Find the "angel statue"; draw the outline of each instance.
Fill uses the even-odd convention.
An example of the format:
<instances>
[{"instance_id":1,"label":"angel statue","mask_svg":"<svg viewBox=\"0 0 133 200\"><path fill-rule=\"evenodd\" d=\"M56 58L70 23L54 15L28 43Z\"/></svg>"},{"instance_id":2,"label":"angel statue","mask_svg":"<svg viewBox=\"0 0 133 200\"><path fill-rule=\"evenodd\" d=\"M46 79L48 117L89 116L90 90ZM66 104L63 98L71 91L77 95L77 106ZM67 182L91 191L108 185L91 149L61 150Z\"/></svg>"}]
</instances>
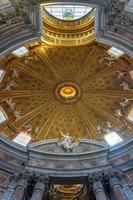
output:
<instances>
[{"instance_id":1,"label":"angel statue","mask_svg":"<svg viewBox=\"0 0 133 200\"><path fill-rule=\"evenodd\" d=\"M76 144L72 144L72 137L69 136L69 133L66 134L66 135L61 132L61 134L63 138L61 142L60 141L59 146L63 148L66 152L70 152L69 151L71 152L73 148L75 145Z\"/></svg>"}]
</instances>

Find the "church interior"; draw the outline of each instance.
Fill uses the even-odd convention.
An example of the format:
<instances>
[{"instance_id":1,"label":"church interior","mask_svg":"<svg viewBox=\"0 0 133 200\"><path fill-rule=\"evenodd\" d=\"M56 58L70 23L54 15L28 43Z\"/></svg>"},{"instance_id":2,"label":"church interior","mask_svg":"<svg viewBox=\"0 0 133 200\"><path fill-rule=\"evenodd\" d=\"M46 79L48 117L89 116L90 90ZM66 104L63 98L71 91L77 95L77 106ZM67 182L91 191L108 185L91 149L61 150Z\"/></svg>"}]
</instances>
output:
<instances>
[{"instance_id":1,"label":"church interior","mask_svg":"<svg viewBox=\"0 0 133 200\"><path fill-rule=\"evenodd\" d=\"M133 200L133 0L29 0L0 0L0 200Z\"/></svg>"}]
</instances>

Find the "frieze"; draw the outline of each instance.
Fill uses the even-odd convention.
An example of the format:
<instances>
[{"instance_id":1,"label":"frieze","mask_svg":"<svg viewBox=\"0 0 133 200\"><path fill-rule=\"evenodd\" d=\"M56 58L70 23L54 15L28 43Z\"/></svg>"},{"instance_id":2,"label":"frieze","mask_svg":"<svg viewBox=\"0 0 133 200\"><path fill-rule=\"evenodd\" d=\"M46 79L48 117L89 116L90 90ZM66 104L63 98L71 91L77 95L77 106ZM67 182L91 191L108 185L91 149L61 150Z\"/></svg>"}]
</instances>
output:
<instances>
[{"instance_id":1,"label":"frieze","mask_svg":"<svg viewBox=\"0 0 133 200\"><path fill-rule=\"evenodd\" d=\"M123 169L125 170L132 167L132 162L130 167L128 163L131 162L131 157L128 156L129 152L131 151L132 141L131 139L127 141L116 147L110 149L106 148L101 143L97 142L88 142L82 141L79 145L78 152L71 152L59 151L57 152L51 151L54 146L53 144L57 144L57 142L55 139L53 142L49 140L50 141L42 142L37 142L34 144L29 145L29 147L25 151L22 145L20 150L19 145L15 146L15 143L3 139L1 142L1 146L0 150L1 154L1 167L6 165L9 169L14 166L14 170L16 170L16 166L20 165L25 168L28 172L37 171L41 173L47 172L56 174L58 170L58 174L63 173L68 174L73 173L77 174L81 171L86 174L87 171L94 171L97 169L102 169L111 167L113 165L114 167L117 166L120 168L124 165ZM90 150L84 152L83 149L86 143L86 148L90 146L94 147ZM127 151L127 158L125 162L121 162L121 159L125 154ZM8 150L4 155L3 151L3 147L4 149L8 148ZM22 157L22 152L26 155ZM49 146L51 142L52 146ZM28 158L25 158L27 154ZM49 151L50 147L52 149ZM119 155L119 160L118 158ZM126 165L127 162L127 167Z\"/></svg>"}]
</instances>

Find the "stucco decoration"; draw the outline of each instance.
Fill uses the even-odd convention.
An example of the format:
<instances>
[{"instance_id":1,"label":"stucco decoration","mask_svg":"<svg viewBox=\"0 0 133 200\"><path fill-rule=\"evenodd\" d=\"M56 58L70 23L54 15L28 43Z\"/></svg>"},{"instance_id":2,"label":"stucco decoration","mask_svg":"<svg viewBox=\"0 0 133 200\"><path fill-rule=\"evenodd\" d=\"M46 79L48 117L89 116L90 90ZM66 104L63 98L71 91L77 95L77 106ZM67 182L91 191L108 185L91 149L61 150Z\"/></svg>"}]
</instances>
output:
<instances>
[{"instance_id":1,"label":"stucco decoration","mask_svg":"<svg viewBox=\"0 0 133 200\"><path fill-rule=\"evenodd\" d=\"M110 0L109 11L109 15L108 22L109 20L109 25L111 25L115 23L116 23L123 26L130 27L128 26L133 26L133 15L130 13L126 11L125 11L124 7L125 9L125 1L116 0L112 0L111 2Z\"/></svg>"},{"instance_id":2,"label":"stucco decoration","mask_svg":"<svg viewBox=\"0 0 133 200\"><path fill-rule=\"evenodd\" d=\"M25 2L21 0L20 1L19 0L15 6L12 6L11 4L11 6L1 10L0 13L1 14L0 17L0 25L8 25L15 24L19 22L23 21L28 24L30 23L30 21L26 11L26 2Z\"/></svg>"}]
</instances>

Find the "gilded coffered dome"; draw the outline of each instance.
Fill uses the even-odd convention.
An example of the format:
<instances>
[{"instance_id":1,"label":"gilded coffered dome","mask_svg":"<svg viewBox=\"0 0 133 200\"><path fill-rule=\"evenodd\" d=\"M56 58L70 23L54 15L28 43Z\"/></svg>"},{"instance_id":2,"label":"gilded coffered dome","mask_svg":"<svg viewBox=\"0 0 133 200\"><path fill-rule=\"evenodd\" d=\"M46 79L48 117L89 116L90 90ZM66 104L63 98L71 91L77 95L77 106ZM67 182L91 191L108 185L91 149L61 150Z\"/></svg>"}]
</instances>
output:
<instances>
[{"instance_id":1,"label":"gilded coffered dome","mask_svg":"<svg viewBox=\"0 0 133 200\"><path fill-rule=\"evenodd\" d=\"M119 49L96 42L95 35L97 38L96 28L94 32L96 11L94 4L90 6L77 4L52 4L42 3L41 6L42 23L35 24L39 32L39 42L33 42L15 50L0 60L0 75L1 79L0 86L0 98L1 102L0 113L0 126L1 134L13 140L20 133L24 132L28 138L33 140L32 141L49 139L60 138L62 134L68 134L72 137L74 141L82 138L96 140L103 140L105 135L110 132L118 132L122 139L130 136L133 125L133 109L132 105L133 93L133 79L132 58ZM31 27L35 35L35 28L29 26L30 22L23 11L26 7L22 7L21 3L17 8L17 13L13 18L10 23L16 23L17 16L19 11L19 7L21 7L21 18L25 16L24 21L28 26L28 31L25 29L26 42L29 37L29 32ZM6 29L6 22L4 17L1 25ZM35 16L38 18L39 10L36 10ZM11 36L11 41L17 40ZM23 38L23 34L16 33ZM21 30L14 27L14 30ZM32 2L35 6L35 1Z\"/></svg>"},{"instance_id":2,"label":"gilded coffered dome","mask_svg":"<svg viewBox=\"0 0 133 200\"><path fill-rule=\"evenodd\" d=\"M130 75L132 58L125 56L118 58L112 57L108 52L109 47L94 42L85 46L65 47L54 47L41 43L33 44L28 46L28 53L24 56L18 58L11 54L1 60L1 65L5 73L5 75L1 83L1 90L0 95L2 107L7 115L7 120L1 126L1 132L8 137L13 139L18 132L25 131L32 137L32 140L42 140L46 139L61 138L61 133L69 133L75 141L79 138L83 138L97 140L102 140L105 133L109 130L114 130L120 133L122 137L126 137L131 134L132 124L127 118L128 114L131 109L131 105L133 94ZM127 124L129 124L128 129Z\"/></svg>"},{"instance_id":3,"label":"gilded coffered dome","mask_svg":"<svg viewBox=\"0 0 133 200\"><path fill-rule=\"evenodd\" d=\"M45 0L0 0L0 199L3 200L34 200L72 200L76 199L89 200L127 200L132 199L133 179L133 56L133 14L133 0L83 0L65 1L61 0L57 1Z\"/></svg>"}]
</instances>

